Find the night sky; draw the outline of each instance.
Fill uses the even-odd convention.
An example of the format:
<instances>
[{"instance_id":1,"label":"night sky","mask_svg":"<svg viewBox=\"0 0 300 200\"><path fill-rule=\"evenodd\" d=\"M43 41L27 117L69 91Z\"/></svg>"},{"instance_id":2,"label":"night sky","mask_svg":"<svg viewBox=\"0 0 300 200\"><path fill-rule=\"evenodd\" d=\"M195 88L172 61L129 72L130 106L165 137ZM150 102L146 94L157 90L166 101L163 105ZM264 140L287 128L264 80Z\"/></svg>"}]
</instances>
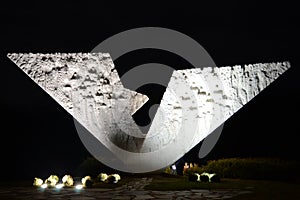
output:
<instances>
[{"instance_id":1,"label":"night sky","mask_svg":"<svg viewBox=\"0 0 300 200\"><path fill-rule=\"evenodd\" d=\"M32 81L12 62L6 57L7 53L31 52L35 53L76 52L89 52L103 40L117 33L133 28L148 26L164 27L179 31L193 38L205 48L218 66L255 63L259 62L290 61L292 68L279 78L226 122L221 137L216 146L206 159L213 159L227 157L276 157L299 160L299 136L300 90L300 68L298 56L300 30L299 21L300 17L295 5L271 3L262 4L254 1L250 4L232 3L207 3L191 4L186 1L166 3L150 1L137 4L127 2L111 4L99 0L97 4L85 2L77 3L71 1L42 3L38 1L29 3L28 1L14 2L0 4L1 34L0 40L1 94L0 102L1 123L1 160L0 180L11 176L24 179L51 173L70 173L90 155L79 139L71 116ZM124 55L114 63L120 74L133 67L147 62L157 62L172 66L177 69L189 68L189 63L174 54L157 50L140 50ZM164 88L158 87L146 87L140 89L156 101L160 101ZM200 146L199 144L186 158L193 160ZM147 121L147 115L141 115L139 124Z\"/></svg>"}]
</instances>

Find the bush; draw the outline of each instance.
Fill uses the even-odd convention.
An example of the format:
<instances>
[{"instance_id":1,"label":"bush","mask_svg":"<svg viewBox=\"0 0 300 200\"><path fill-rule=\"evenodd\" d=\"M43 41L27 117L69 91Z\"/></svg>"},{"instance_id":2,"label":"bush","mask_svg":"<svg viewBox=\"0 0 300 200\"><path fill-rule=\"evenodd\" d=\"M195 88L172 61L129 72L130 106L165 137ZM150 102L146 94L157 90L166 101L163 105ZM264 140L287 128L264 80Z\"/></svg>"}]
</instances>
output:
<instances>
[{"instance_id":1,"label":"bush","mask_svg":"<svg viewBox=\"0 0 300 200\"><path fill-rule=\"evenodd\" d=\"M121 176L118 174L113 174L110 176L114 176L117 182L121 180Z\"/></svg>"},{"instance_id":2,"label":"bush","mask_svg":"<svg viewBox=\"0 0 300 200\"><path fill-rule=\"evenodd\" d=\"M198 175L196 174L189 174L188 176L188 180L194 182L198 181L198 177L199 173Z\"/></svg>"},{"instance_id":3,"label":"bush","mask_svg":"<svg viewBox=\"0 0 300 200\"><path fill-rule=\"evenodd\" d=\"M169 174L171 174L172 171L170 167L167 167L164 171L164 173Z\"/></svg>"},{"instance_id":4,"label":"bush","mask_svg":"<svg viewBox=\"0 0 300 200\"><path fill-rule=\"evenodd\" d=\"M264 158L229 158L227 159L223 159L208 161L207 165L199 167L194 167L187 170L186 174L198 173L201 174L204 172L212 173L216 173L221 178L235 178L244 179L271 180L294 181L300 181L300 173L299 171L300 167L300 163L295 161L289 161L277 159ZM217 180L217 177L213 178Z\"/></svg>"},{"instance_id":5,"label":"bush","mask_svg":"<svg viewBox=\"0 0 300 200\"><path fill-rule=\"evenodd\" d=\"M50 186L53 187L59 182L59 179L57 175L51 175L48 177L49 178L45 180L45 183Z\"/></svg>"},{"instance_id":6,"label":"bush","mask_svg":"<svg viewBox=\"0 0 300 200\"><path fill-rule=\"evenodd\" d=\"M73 177L69 175L65 175L62 179L62 183L63 182L65 186L73 186L74 182L73 178L71 178Z\"/></svg>"},{"instance_id":7,"label":"bush","mask_svg":"<svg viewBox=\"0 0 300 200\"><path fill-rule=\"evenodd\" d=\"M212 177L211 175L210 182L220 182L220 176L216 174L215 173Z\"/></svg>"},{"instance_id":8,"label":"bush","mask_svg":"<svg viewBox=\"0 0 300 200\"><path fill-rule=\"evenodd\" d=\"M200 174L204 172L206 170L203 168L198 166L198 164L194 164L196 163L188 165L190 166L189 168L184 170L183 173L183 175L187 175L187 176L191 174L197 173Z\"/></svg>"},{"instance_id":9,"label":"bush","mask_svg":"<svg viewBox=\"0 0 300 200\"><path fill-rule=\"evenodd\" d=\"M91 187L93 184L91 176L85 176L84 179L83 177L81 181L83 185L87 187Z\"/></svg>"},{"instance_id":10,"label":"bush","mask_svg":"<svg viewBox=\"0 0 300 200\"><path fill-rule=\"evenodd\" d=\"M107 180L108 176L106 173L100 173L97 177L97 181L99 182L103 182Z\"/></svg>"},{"instance_id":11,"label":"bush","mask_svg":"<svg viewBox=\"0 0 300 200\"><path fill-rule=\"evenodd\" d=\"M33 186L41 186L43 184L43 180L39 178L34 178Z\"/></svg>"},{"instance_id":12,"label":"bush","mask_svg":"<svg viewBox=\"0 0 300 200\"><path fill-rule=\"evenodd\" d=\"M86 179L85 186L89 188L93 186L93 184L92 180L88 179L87 181Z\"/></svg>"},{"instance_id":13,"label":"bush","mask_svg":"<svg viewBox=\"0 0 300 200\"><path fill-rule=\"evenodd\" d=\"M201 174L200 177L200 181L203 182L209 182L209 177L206 175Z\"/></svg>"},{"instance_id":14,"label":"bush","mask_svg":"<svg viewBox=\"0 0 300 200\"><path fill-rule=\"evenodd\" d=\"M116 177L114 176L110 176L112 175L108 176L107 181L109 183L116 183L117 181Z\"/></svg>"}]
</instances>

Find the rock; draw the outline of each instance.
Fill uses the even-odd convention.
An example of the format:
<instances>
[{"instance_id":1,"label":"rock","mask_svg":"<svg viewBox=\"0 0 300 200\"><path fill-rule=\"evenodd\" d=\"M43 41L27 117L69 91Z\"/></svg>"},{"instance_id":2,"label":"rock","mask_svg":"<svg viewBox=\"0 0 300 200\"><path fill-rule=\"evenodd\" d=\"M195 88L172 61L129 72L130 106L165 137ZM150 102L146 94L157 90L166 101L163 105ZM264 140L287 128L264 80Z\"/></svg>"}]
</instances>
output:
<instances>
[{"instance_id":1,"label":"rock","mask_svg":"<svg viewBox=\"0 0 300 200\"><path fill-rule=\"evenodd\" d=\"M64 177L63 175L62 181L65 186L73 186L74 182L72 177L69 175L65 175Z\"/></svg>"},{"instance_id":2,"label":"rock","mask_svg":"<svg viewBox=\"0 0 300 200\"><path fill-rule=\"evenodd\" d=\"M43 184L43 180L39 178L34 178L33 186L38 186L38 187L42 185Z\"/></svg>"},{"instance_id":3,"label":"rock","mask_svg":"<svg viewBox=\"0 0 300 200\"><path fill-rule=\"evenodd\" d=\"M108 175L104 173L100 173L97 178L101 181L103 182L104 180L105 182L108 177Z\"/></svg>"},{"instance_id":4,"label":"rock","mask_svg":"<svg viewBox=\"0 0 300 200\"><path fill-rule=\"evenodd\" d=\"M45 183L49 186L53 187L57 184L59 180L58 176L54 175L50 175L45 181Z\"/></svg>"},{"instance_id":5,"label":"rock","mask_svg":"<svg viewBox=\"0 0 300 200\"><path fill-rule=\"evenodd\" d=\"M107 182L110 183L117 183L118 181L116 177L111 175L109 175L107 179Z\"/></svg>"}]
</instances>

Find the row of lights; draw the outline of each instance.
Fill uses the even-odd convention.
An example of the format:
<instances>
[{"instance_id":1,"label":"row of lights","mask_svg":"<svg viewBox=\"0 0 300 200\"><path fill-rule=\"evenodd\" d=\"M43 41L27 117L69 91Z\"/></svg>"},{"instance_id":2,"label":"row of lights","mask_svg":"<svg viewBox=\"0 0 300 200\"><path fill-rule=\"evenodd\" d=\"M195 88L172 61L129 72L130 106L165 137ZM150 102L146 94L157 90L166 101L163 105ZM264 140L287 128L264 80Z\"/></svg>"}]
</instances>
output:
<instances>
[{"instance_id":1,"label":"row of lights","mask_svg":"<svg viewBox=\"0 0 300 200\"><path fill-rule=\"evenodd\" d=\"M50 186L51 187L55 187L56 189L60 189L66 186L68 187L72 187L74 185L74 181L73 178L69 175L67 175L63 176L62 181L63 182L59 182L59 177L55 175L51 175L44 181L39 178L35 178L33 184L35 186L45 189ZM116 174L106 175L108 174L102 173L98 175L98 178L103 182L110 179L110 178L114 178L112 180L113 183L116 183L121 180L121 179L120 175ZM85 176L85 177L80 180L81 181L75 181L80 183L75 186L75 189L80 190L84 187L90 185L87 185L88 180L91 184L92 178L89 176Z\"/></svg>"},{"instance_id":2,"label":"row of lights","mask_svg":"<svg viewBox=\"0 0 300 200\"><path fill-rule=\"evenodd\" d=\"M66 186L68 187L72 187L74 185L74 181L72 177L70 175L66 175L62 178L62 182L59 183L59 179L58 176L54 175L50 175L45 181L39 178L35 178L34 181L33 185L41 188L44 189L48 188L49 186L51 187L55 187L56 189L60 189ZM85 187L87 180L91 180L91 177L89 176L85 176L87 177L82 178L80 183L75 186L75 189L80 190L84 187Z\"/></svg>"},{"instance_id":3,"label":"row of lights","mask_svg":"<svg viewBox=\"0 0 300 200\"><path fill-rule=\"evenodd\" d=\"M60 189L64 187L66 185L62 184L59 184L55 185L56 190L57 189ZM75 186L75 189L80 190L84 187L82 184L79 184ZM40 187L44 189L45 189L49 186L46 184L42 184Z\"/></svg>"}]
</instances>

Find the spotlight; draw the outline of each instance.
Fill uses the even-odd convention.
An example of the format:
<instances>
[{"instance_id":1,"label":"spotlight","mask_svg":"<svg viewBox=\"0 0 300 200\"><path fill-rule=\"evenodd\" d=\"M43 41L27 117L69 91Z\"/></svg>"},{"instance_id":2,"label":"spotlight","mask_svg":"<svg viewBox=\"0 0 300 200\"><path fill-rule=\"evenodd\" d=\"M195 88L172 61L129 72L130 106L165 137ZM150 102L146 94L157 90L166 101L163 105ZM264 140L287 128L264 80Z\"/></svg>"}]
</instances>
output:
<instances>
[{"instance_id":1,"label":"spotlight","mask_svg":"<svg viewBox=\"0 0 300 200\"><path fill-rule=\"evenodd\" d=\"M41 187L42 188L44 189L48 187L48 185L46 184L42 184Z\"/></svg>"}]
</instances>

